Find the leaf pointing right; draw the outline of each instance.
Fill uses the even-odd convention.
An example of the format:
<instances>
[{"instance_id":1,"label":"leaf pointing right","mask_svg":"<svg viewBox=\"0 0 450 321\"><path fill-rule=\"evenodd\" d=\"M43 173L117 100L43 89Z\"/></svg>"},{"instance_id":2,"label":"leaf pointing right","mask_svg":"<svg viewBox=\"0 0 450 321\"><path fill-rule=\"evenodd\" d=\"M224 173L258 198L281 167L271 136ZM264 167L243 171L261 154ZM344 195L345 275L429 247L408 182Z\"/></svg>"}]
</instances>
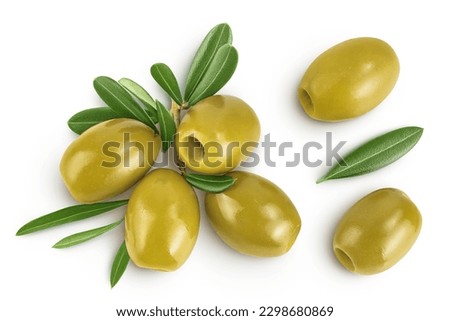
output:
<instances>
[{"instance_id":1,"label":"leaf pointing right","mask_svg":"<svg viewBox=\"0 0 450 321\"><path fill-rule=\"evenodd\" d=\"M419 140L423 132L423 128L411 126L397 129L377 137L360 146L348 154L325 175L315 183L320 183L329 180L357 176L372 172L388 165L396 161L410 151L416 144Z\"/></svg>"}]
</instances>

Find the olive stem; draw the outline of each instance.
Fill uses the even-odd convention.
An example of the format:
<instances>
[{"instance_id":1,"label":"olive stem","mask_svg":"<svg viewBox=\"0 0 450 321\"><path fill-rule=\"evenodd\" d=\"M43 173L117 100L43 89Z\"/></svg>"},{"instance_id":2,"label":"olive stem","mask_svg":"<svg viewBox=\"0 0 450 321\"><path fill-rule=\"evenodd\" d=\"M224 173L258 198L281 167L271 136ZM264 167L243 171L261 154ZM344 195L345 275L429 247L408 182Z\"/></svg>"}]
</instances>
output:
<instances>
[{"instance_id":1,"label":"olive stem","mask_svg":"<svg viewBox=\"0 0 450 321\"><path fill-rule=\"evenodd\" d=\"M180 116L182 107L180 107L177 103L172 100L172 104L171 107L170 112L175 123L177 129L178 129L180 122ZM184 162L180 159L178 154L175 148L174 149L174 159L175 165L176 165L183 176L186 174L186 168Z\"/></svg>"},{"instance_id":2,"label":"olive stem","mask_svg":"<svg viewBox=\"0 0 450 321\"><path fill-rule=\"evenodd\" d=\"M170 112L175 123L177 128L179 128L178 127L180 123L180 114L181 108L176 102L172 101L171 109Z\"/></svg>"}]
</instances>

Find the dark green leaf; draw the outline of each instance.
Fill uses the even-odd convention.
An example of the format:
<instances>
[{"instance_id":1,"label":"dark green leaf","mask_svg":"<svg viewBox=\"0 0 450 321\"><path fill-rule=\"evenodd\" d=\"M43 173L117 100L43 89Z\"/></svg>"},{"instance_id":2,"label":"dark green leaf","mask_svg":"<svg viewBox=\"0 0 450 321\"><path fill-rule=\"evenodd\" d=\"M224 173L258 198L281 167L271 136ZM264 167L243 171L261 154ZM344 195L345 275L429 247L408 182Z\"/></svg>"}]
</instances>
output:
<instances>
[{"instance_id":1,"label":"dark green leaf","mask_svg":"<svg viewBox=\"0 0 450 321\"><path fill-rule=\"evenodd\" d=\"M205 98L213 95L226 84L233 74L237 66L238 60L238 54L236 49L231 45L225 43L217 52L201 80L192 94L188 102L190 106L194 105L199 101Z\"/></svg>"},{"instance_id":2,"label":"dark green leaf","mask_svg":"<svg viewBox=\"0 0 450 321\"><path fill-rule=\"evenodd\" d=\"M168 150L173 141L176 130L176 125L170 113L163 104L156 100L158 121L160 126L161 135L162 143L162 148L164 152Z\"/></svg>"},{"instance_id":3,"label":"dark green leaf","mask_svg":"<svg viewBox=\"0 0 450 321\"><path fill-rule=\"evenodd\" d=\"M156 126L150 117L131 96L126 89L125 89L116 81L108 77L101 76L94 79L94 88L102 100L121 117L136 119L149 126L157 132Z\"/></svg>"},{"instance_id":4,"label":"dark green leaf","mask_svg":"<svg viewBox=\"0 0 450 321\"><path fill-rule=\"evenodd\" d=\"M187 182L193 186L197 188L206 192L217 193L223 192L228 188L234 184L235 180L233 177L224 175L225 176L218 176L195 174L189 174L184 176Z\"/></svg>"},{"instance_id":5,"label":"dark green leaf","mask_svg":"<svg viewBox=\"0 0 450 321\"><path fill-rule=\"evenodd\" d=\"M155 80L166 92L178 105L182 105L183 101L182 100L181 92L177 81L173 73L170 68L166 65L162 63L157 63L152 66L150 70L151 74Z\"/></svg>"},{"instance_id":6,"label":"dark green leaf","mask_svg":"<svg viewBox=\"0 0 450 321\"><path fill-rule=\"evenodd\" d=\"M95 125L104 121L112 119L119 118L119 115L110 108L108 107L95 107L97 108L92 108L81 111L75 114L69 119L68 124L69 128L74 132L78 134L82 134L86 130Z\"/></svg>"},{"instance_id":7,"label":"dark green leaf","mask_svg":"<svg viewBox=\"0 0 450 321\"><path fill-rule=\"evenodd\" d=\"M223 23L216 26L209 32L200 45L192 61L186 82L186 86L184 96L185 101L190 101L191 96L205 74L218 50L225 44L232 44L232 31L228 24Z\"/></svg>"},{"instance_id":8,"label":"dark green leaf","mask_svg":"<svg viewBox=\"0 0 450 321\"><path fill-rule=\"evenodd\" d=\"M373 139L360 146L348 154L325 175L316 182L319 183L328 180L356 176L368 173L384 167L392 163L406 154L414 147L419 140L423 132L423 128L417 127L403 127L384 134Z\"/></svg>"},{"instance_id":9,"label":"dark green leaf","mask_svg":"<svg viewBox=\"0 0 450 321\"><path fill-rule=\"evenodd\" d=\"M84 204L67 207L35 219L22 226L16 233L17 236L27 234L52 227L76 221L92 217L112 210L127 204L128 200L120 200L118 201L114 201L90 204Z\"/></svg>"},{"instance_id":10,"label":"dark green leaf","mask_svg":"<svg viewBox=\"0 0 450 321\"><path fill-rule=\"evenodd\" d=\"M124 241L119 248L112 265L110 276L110 284L112 288L115 286L122 276L126 269L130 259L126 247L125 241Z\"/></svg>"},{"instance_id":11,"label":"dark green leaf","mask_svg":"<svg viewBox=\"0 0 450 321\"><path fill-rule=\"evenodd\" d=\"M64 238L57 242L53 247L59 249L70 247L87 241L97 237L113 229L117 226L122 223L123 219L120 219L119 221L97 228L77 233Z\"/></svg>"},{"instance_id":12,"label":"dark green leaf","mask_svg":"<svg viewBox=\"0 0 450 321\"><path fill-rule=\"evenodd\" d=\"M117 82L123 87L133 96L140 102L141 102L152 118L155 123L157 121L156 110L156 105L154 100L150 94L141 86L132 80L127 78L122 78Z\"/></svg>"}]
</instances>

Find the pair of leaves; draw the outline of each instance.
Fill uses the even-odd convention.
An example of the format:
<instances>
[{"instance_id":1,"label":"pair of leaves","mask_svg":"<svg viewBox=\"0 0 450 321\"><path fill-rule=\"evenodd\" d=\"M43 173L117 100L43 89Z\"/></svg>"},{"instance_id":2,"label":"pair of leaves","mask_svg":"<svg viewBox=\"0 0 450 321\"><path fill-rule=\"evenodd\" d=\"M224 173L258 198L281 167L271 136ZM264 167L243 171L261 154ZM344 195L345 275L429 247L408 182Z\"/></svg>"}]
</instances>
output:
<instances>
[{"instance_id":1,"label":"pair of leaves","mask_svg":"<svg viewBox=\"0 0 450 321\"><path fill-rule=\"evenodd\" d=\"M148 92L138 84L130 79L126 78L122 78L117 82L111 78L102 76L94 79L94 86L99 95L109 107L99 107L87 109L79 112L74 115L69 119L68 124L69 128L74 132L81 135L84 131L97 124L111 119L120 118L130 118L138 120L146 124L157 132L156 123L158 122L156 106L155 102ZM142 109L139 103L144 107Z\"/></svg>"},{"instance_id":2,"label":"pair of leaves","mask_svg":"<svg viewBox=\"0 0 450 321\"><path fill-rule=\"evenodd\" d=\"M199 48L191 64L186 83L184 95L182 96L179 84L170 68L166 65L162 63L154 64L151 68L151 74L155 80L179 106L190 106L194 105L199 101L205 98L213 95L218 91L227 83L234 73L237 66L238 58L237 50L232 45L232 35L231 28L226 24L219 24L210 31L204 39Z\"/></svg>"},{"instance_id":3,"label":"pair of leaves","mask_svg":"<svg viewBox=\"0 0 450 321\"><path fill-rule=\"evenodd\" d=\"M384 167L396 161L410 151L418 142L423 132L423 128L411 126L397 129L377 137L358 147L347 155L337 164L332 168L321 178L316 183L320 183L327 180L351 177L369 173Z\"/></svg>"},{"instance_id":4,"label":"pair of leaves","mask_svg":"<svg viewBox=\"0 0 450 321\"><path fill-rule=\"evenodd\" d=\"M128 91L116 81L106 76L99 76L94 81L94 87L97 93L104 102L121 117L136 119L157 131L155 123L150 116L132 97Z\"/></svg>"},{"instance_id":5,"label":"pair of leaves","mask_svg":"<svg viewBox=\"0 0 450 321\"><path fill-rule=\"evenodd\" d=\"M233 74L237 66L238 58L237 50L232 45L232 31L228 24L223 23L216 26L209 32L202 42L195 55L189 70L186 82L186 86L184 96L185 101L192 105L204 98L213 95L226 84Z\"/></svg>"},{"instance_id":6,"label":"pair of leaves","mask_svg":"<svg viewBox=\"0 0 450 321\"><path fill-rule=\"evenodd\" d=\"M68 124L69 128L77 134L81 134L90 127L107 120L123 117L135 119L145 123L157 132L156 123L159 123L163 142L163 151L167 150L173 141L173 138L176 131L176 126L167 108L158 101L155 101L145 89L135 82L127 78L123 78L117 82L110 78L102 76L94 79L94 87L101 98L107 103L109 107L99 107L84 110L74 115L69 119ZM130 95L132 95L145 107L143 109Z\"/></svg>"},{"instance_id":7,"label":"pair of leaves","mask_svg":"<svg viewBox=\"0 0 450 321\"><path fill-rule=\"evenodd\" d=\"M232 45L226 44L219 49L205 72L203 76L188 100L189 105L194 105L201 100L205 98L213 95L217 92L227 83L234 73L237 66L238 58L238 54L236 49Z\"/></svg>"},{"instance_id":8,"label":"pair of leaves","mask_svg":"<svg viewBox=\"0 0 450 321\"><path fill-rule=\"evenodd\" d=\"M29 222L20 228L16 235L23 235L56 226L76 221L95 216L109 211L127 204L129 200L122 200L118 201L114 201L91 204L84 204L67 207L40 217ZM113 223L97 228L71 235L57 242L53 247L60 249L72 246L85 242L101 235L111 230L119 225L123 222L123 218ZM124 241L117 253L112 266L110 278L110 282L112 287L117 283L124 272L129 261L129 257L125 245Z\"/></svg>"},{"instance_id":9,"label":"pair of leaves","mask_svg":"<svg viewBox=\"0 0 450 321\"><path fill-rule=\"evenodd\" d=\"M96 216L127 204L129 200L121 200L117 201L113 201L100 203L76 205L64 208L37 218L25 224L17 231L16 235L18 236L27 234L64 224L77 221Z\"/></svg>"}]
</instances>

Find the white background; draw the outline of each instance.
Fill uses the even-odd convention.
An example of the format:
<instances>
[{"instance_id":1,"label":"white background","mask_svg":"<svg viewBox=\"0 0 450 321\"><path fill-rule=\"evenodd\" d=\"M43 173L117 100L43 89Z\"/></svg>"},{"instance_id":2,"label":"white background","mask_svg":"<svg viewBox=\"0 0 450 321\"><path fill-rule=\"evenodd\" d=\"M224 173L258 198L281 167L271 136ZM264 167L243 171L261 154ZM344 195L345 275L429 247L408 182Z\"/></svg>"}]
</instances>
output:
<instances>
[{"instance_id":1,"label":"white background","mask_svg":"<svg viewBox=\"0 0 450 321\"><path fill-rule=\"evenodd\" d=\"M0 227L1 260L0 269L0 318L7 320L116 320L115 308L185 307L241 307L257 311L261 305L298 306L333 306L335 311L330 320L371 320L446 319L450 281L448 253L450 216L448 212L448 134L449 16L445 1L193 1L101 1L39 1L1 1L0 10L1 161L2 205ZM156 62L166 62L181 79L186 74L190 60L203 37L213 26L222 22L230 23L234 33L234 43L240 54L239 69L220 93L236 95L247 101L259 115L264 134L270 133L275 141L293 141L298 152L304 143L313 140L324 143L326 131L332 131L336 140L346 140L345 152L372 137L401 126L416 125L426 128L421 141L408 155L389 167L365 176L315 185L315 181L328 168L284 167L288 157L279 157L275 168L263 165L251 170L270 179L284 189L299 209L303 224L298 240L286 256L270 259L260 259L243 256L226 247L216 236L203 216L198 243L186 265L172 274L138 269L131 263L119 283L112 291L109 286L109 268L123 235L121 228L88 243L64 250L51 249L52 244L66 235L112 222L123 214L123 209L92 219L22 237L14 236L18 228L35 217L75 203L65 189L58 172L59 160L67 145L76 137L66 126L67 119L77 111L102 104L91 86L95 76L129 77L144 85L155 97L166 99L149 75L149 67ZM401 62L400 78L391 95L375 110L355 120L334 124L316 122L306 117L296 100L296 87L309 63L322 51L339 42L356 36L371 36L383 39L393 46ZM331 241L335 226L345 210L361 197L376 189L388 186L401 188L415 201L423 216L422 232L412 250L392 269L374 276L356 276L341 267L332 254Z\"/></svg>"}]
</instances>

